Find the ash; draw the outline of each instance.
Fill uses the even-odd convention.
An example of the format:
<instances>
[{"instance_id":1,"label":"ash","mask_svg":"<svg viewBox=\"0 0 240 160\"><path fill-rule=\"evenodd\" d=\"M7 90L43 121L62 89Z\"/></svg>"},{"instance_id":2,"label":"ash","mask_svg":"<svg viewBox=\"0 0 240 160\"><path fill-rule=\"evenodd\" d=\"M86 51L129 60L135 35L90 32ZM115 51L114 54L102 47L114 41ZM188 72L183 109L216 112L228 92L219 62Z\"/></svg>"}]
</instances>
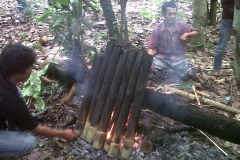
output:
<instances>
[{"instance_id":1,"label":"ash","mask_svg":"<svg viewBox=\"0 0 240 160\"><path fill-rule=\"evenodd\" d=\"M207 138L200 134L196 131L183 131L176 133L164 133L164 135L160 136L154 140L154 148L152 152L148 154L144 154L141 150L141 143L143 139L147 134L142 136L142 140L138 140L137 143L139 143L139 147L135 148L132 153L130 160L226 160L231 159L236 160L240 160L240 158L236 156L229 150L227 148L221 147L229 156L226 156L214 145ZM120 155L116 158L111 158L107 156L107 152L103 150L98 150L93 148L91 144L80 138L75 142L71 146L70 156L79 160L118 160L122 159Z\"/></svg>"}]
</instances>

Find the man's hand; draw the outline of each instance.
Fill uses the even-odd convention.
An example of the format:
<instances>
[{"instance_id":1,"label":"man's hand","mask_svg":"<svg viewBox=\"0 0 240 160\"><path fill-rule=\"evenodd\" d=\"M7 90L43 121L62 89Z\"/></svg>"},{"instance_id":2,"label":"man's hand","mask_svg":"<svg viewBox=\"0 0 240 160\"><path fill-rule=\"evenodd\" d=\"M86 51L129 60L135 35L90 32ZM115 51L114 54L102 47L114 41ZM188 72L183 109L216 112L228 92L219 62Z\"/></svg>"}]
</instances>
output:
<instances>
[{"instance_id":1,"label":"man's hand","mask_svg":"<svg viewBox=\"0 0 240 160\"><path fill-rule=\"evenodd\" d=\"M155 50L151 49L149 49L148 52L148 54L153 55L155 54Z\"/></svg>"},{"instance_id":2,"label":"man's hand","mask_svg":"<svg viewBox=\"0 0 240 160\"><path fill-rule=\"evenodd\" d=\"M184 33L180 38L181 40L186 41L188 37L189 38L194 38L200 36L200 33L197 31L191 31L193 32Z\"/></svg>"},{"instance_id":3,"label":"man's hand","mask_svg":"<svg viewBox=\"0 0 240 160\"><path fill-rule=\"evenodd\" d=\"M186 41L189 35L187 34L189 33L184 33L180 38L181 40Z\"/></svg>"},{"instance_id":4,"label":"man's hand","mask_svg":"<svg viewBox=\"0 0 240 160\"><path fill-rule=\"evenodd\" d=\"M77 135L72 131L74 130L66 129L68 130L64 130L63 133L61 137L69 141L71 141L75 139L77 139Z\"/></svg>"}]
</instances>

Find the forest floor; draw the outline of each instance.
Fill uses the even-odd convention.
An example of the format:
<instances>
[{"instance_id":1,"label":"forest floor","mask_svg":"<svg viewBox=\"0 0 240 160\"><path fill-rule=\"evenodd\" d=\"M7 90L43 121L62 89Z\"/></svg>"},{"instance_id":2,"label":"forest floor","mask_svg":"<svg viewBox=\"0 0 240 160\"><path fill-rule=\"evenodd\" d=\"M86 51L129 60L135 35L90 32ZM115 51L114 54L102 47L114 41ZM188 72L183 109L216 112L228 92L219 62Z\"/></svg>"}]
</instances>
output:
<instances>
[{"instance_id":1,"label":"forest floor","mask_svg":"<svg viewBox=\"0 0 240 160\"><path fill-rule=\"evenodd\" d=\"M170 86L180 89L188 93L194 93L191 86L195 86L196 90L210 95L210 99L227 105L235 108L240 109L240 92L234 79L233 62L233 36L229 41L223 63L221 74L218 80L212 80L210 77L212 71L214 51L218 41L219 23L215 26L208 25L206 33L207 37L206 42L206 53L192 50L189 42L187 56L192 64L199 68L195 78L187 81L165 81L154 78L149 78L147 87L160 92L169 93L166 89ZM34 48L38 56L38 62L43 63L47 58L55 56L59 52L63 52L63 49L54 41L47 24L41 23L37 23L36 19L43 13L42 8L47 7L46 2L42 3L31 0L32 8L25 14L25 18L18 11L16 7L18 3L14 0L4 0L0 5L0 52L4 46L10 42L20 42L26 46ZM142 43L144 47L147 51L147 42L153 28L162 21L162 17L156 19L150 18L155 16L154 12L158 9L155 1L145 0L128 1L127 11L130 41ZM76 155L73 145L60 138L47 138L38 136L38 147L30 154L21 159L37 160L42 159L60 160L71 159L70 155L76 159L100 159L93 156L82 158ZM77 111L79 106L80 101L69 103L62 103L61 100L68 95L72 86L68 85L63 94L55 96L56 97L54 105L46 101L47 109L43 112L39 112L34 108L33 103L29 103L29 110L36 114L37 121L41 124L56 128L72 128L75 126L71 125L63 127L61 125L66 119L66 115L69 110ZM99 17L99 21L94 23L104 27L100 28L93 28L90 30L85 29L83 33L88 45L94 46L99 50L105 46L107 41L106 37L102 37L103 33L107 32L104 18L100 12ZM155 151L147 157L140 151L137 148L131 159L177 159L186 158L186 152L185 157L180 157L171 158L173 153L169 154L164 157L159 158L159 154L165 155L160 150L162 146L158 144ZM190 1L176 0L179 7L179 14L178 18L183 21L190 23L191 19L192 10ZM239 145L220 140L225 146L226 150L230 150L234 155L233 159L238 159L240 152ZM184 144L178 145L184 140L178 135L183 133L174 133L170 139L171 140L178 143L163 147L172 151L175 148L180 147ZM209 105L204 106L212 111L225 116L239 119L239 115L235 115ZM198 143L198 149L203 151L200 155L212 146L202 141ZM120 17L120 6L115 1L111 1L118 21ZM229 159L226 157L224 158L214 157L213 153L207 158L214 159ZM219 10L217 16L219 21L221 15ZM91 13L87 13L86 16L91 19ZM61 55L61 59L67 58L67 55ZM164 136L165 141L169 141L169 134L168 137ZM217 152L215 147L214 152L219 155L222 152ZM180 150L174 150L178 152L183 152ZM192 101L192 103L197 104L197 102ZM190 145L186 141L185 145ZM107 159L105 156L100 158ZM86 143L85 146L90 147ZM104 153L97 153L103 155Z\"/></svg>"}]
</instances>

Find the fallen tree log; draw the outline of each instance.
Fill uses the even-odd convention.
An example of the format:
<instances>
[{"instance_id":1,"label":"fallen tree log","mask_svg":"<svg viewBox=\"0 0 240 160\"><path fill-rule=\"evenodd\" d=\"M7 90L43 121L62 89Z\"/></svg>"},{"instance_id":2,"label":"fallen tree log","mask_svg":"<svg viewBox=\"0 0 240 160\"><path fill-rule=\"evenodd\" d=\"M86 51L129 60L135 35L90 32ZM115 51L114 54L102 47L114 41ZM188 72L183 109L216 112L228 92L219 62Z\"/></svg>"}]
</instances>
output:
<instances>
[{"instance_id":1,"label":"fallen tree log","mask_svg":"<svg viewBox=\"0 0 240 160\"><path fill-rule=\"evenodd\" d=\"M170 118L174 120L192 127L196 128L225 140L238 144L240 144L240 139L238 138L240 134L240 122L234 119L216 113L204 108L200 108L196 106L183 101L178 97L174 95L168 95L147 89L145 95L144 99L143 108L148 109L161 115Z\"/></svg>"}]
</instances>

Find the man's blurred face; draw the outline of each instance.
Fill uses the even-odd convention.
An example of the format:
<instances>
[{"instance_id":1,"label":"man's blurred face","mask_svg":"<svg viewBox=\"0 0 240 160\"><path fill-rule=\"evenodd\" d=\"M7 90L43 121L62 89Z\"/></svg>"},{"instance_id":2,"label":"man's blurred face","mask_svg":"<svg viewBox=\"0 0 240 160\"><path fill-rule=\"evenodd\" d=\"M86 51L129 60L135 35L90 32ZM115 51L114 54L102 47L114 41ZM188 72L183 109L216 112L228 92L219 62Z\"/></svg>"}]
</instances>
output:
<instances>
[{"instance_id":1,"label":"man's blurred face","mask_svg":"<svg viewBox=\"0 0 240 160\"><path fill-rule=\"evenodd\" d=\"M165 17L165 22L169 23L170 24L176 23L175 22L177 13L177 9L175 8L167 7L166 13L164 14L163 15L164 19Z\"/></svg>"},{"instance_id":2,"label":"man's blurred face","mask_svg":"<svg viewBox=\"0 0 240 160\"><path fill-rule=\"evenodd\" d=\"M25 72L21 74L17 74L19 82L20 81L24 81L22 82L27 81L31 74L32 70L32 66L29 66L25 71Z\"/></svg>"}]
</instances>

